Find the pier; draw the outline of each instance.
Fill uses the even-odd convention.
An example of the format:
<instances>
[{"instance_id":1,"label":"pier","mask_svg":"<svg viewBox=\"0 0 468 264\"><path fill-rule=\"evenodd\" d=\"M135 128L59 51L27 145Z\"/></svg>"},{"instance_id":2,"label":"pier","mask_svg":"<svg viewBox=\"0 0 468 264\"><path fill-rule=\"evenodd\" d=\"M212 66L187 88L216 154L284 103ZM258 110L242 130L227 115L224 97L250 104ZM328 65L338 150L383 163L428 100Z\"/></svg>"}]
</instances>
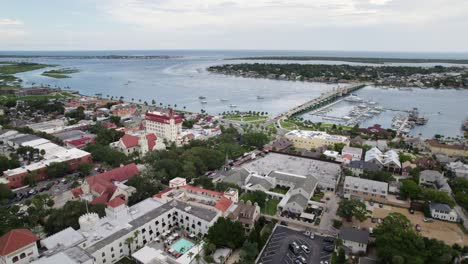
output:
<instances>
[{"instance_id":1,"label":"pier","mask_svg":"<svg viewBox=\"0 0 468 264\"><path fill-rule=\"evenodd\" d=\"M368 85L367 83L360 83L358 84L350 85L342 87L335 88L331 91L323 94L319 97L311 100L305 103L295 107L281 114L277 117L285 117L287 118L305 111L310 111L329 104L339 99L340 98L349 94Z\"/></svg>"}]
</instances>

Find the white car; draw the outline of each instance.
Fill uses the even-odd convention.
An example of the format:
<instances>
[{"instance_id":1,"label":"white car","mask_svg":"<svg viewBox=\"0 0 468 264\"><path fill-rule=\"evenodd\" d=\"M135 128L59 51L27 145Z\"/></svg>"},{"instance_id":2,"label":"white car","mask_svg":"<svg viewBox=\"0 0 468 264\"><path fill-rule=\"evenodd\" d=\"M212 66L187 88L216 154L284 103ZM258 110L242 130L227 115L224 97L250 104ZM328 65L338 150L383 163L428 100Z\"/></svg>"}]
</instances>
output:
<instances>
[{"instance_id":1,"label":"white car","mask_svg":"<svg viewBox=\"0 0 468 264\"><path fill-rule=\"evenodd\" d=\"M301 245L301 249L307 254L309 254L310 253L310 249L305 245Z\"/></svg>"},{"instance_id":2,"label":"white car","mask_svg":"<svg viewBox=\"0 0 468 264\"><path fill-rule=\"evenodd\" d=\"M310 239L314 240L313 239L315 238L315 234L313 233L310 234Z\"/></svg>"}]
</instances>

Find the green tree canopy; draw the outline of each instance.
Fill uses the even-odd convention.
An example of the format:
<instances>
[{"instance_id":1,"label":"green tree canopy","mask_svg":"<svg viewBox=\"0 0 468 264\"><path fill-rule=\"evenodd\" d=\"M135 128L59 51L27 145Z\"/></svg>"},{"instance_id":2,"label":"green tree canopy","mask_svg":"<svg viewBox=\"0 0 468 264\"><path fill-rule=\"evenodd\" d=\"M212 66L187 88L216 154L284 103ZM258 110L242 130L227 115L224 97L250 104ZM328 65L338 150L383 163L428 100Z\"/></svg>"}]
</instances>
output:
<instances>
[{"instance_id":1,"label":"green tree canopy","mask_svg":"<svg viewBox=\"0 0 468 264\"><path fill-rule=\"evenodd\" d=\"M349 221L351 221L352 217L355 217L357 220L362 221L366 220L369 216L368 214L371 213L366 209L366 205L362 202L358 200L352 199L343 199L339 201L339 206L337 210L337 215L341 217L345 218Z\"/></svg>"},{"instance_id":2,"label":"green tree canopy","mask_svg":"<svg viewBox=\"0 0 468 264\"><path fill-rule=\"evenodd\" d=\"M49 177L55 178L59 178L65 176L68 171L70 170L70 166L69 163L65 162L51 162L47 167L46 172Z\"/></svg>"},{"instance_id":3,"label":"green tree canopy","mask_svg":"<svg viewBox=\"0 0 468 264\"><path fill-rule=\"evenodd\" d=\"M214 225L209 229L207 237L210 242L214 244L218 247L224 246L233 249L239 248L243 243L245 239L244 229L241 223L232 221L230 219L226 219L221 216Z\"/></svg>"}]
</instances>

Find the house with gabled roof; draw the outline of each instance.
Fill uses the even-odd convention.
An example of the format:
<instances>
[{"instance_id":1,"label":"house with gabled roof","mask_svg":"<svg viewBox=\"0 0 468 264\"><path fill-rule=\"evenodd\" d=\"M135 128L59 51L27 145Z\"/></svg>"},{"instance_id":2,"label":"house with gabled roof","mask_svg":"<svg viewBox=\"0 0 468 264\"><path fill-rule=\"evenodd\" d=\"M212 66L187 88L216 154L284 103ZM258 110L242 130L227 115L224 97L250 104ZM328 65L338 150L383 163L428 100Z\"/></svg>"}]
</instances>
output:
<instances>
[{"instance_id":1,"label":"house with gabled roof","mask_svg":"<svg viewBox=\"0 0 468 264\"><path fill-rule=\"evenodd\" d=\"M39 254L36 242L40 239L28 229L14 229L0 237L0 263L5 264L24 264L29 263L34 260L38 258Z\"/></svg>"},{"instance_id":2,"label":"house with gabled roof","mask_svg":"<svg viewBox=\"0 0 468 264\"><path fill-rule=\"evenodd\" d=\"M81 186L74 189L72 191L73 196L78 199L83 199L95 204L101 203L102 204L106 204L116 197L121 197L124 201L128 201L129 196L136 191L134 187L125 185L125 182L136 175L140 172L134 162L108 171L103 173L88 177Z\"/></svg>"},{"instance_id":3,"label":"house with gabled roof","mask_svg":"<svg viewBox=\"0 0 468 264\"><path fill-rule=\"evenodd\" d=\"M126 134L116 142L110 143L110 147L119 151L127 155L134 154L132 153L137 153L141 156L143 156L147 153L156 150L165 149L166 147L162 140L157 137L154 133L150 133L146 134L142 133L140 134Z\"/></svg>"}]
</instances>

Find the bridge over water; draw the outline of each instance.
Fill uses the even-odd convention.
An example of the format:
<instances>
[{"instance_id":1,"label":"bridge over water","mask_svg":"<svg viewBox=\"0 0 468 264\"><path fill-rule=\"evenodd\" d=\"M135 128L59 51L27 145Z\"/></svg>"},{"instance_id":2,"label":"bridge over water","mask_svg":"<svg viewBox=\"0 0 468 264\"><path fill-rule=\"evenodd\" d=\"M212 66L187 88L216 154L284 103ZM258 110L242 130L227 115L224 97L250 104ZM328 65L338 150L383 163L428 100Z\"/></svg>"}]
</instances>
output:
<instances>
[{"instance_id":1,"label":"bridge over water","mask_svg":"<svg viewBox=\"0 0 468 264\"><path fill-rule=\"evenodd\" d=\"M331 103L339 99L340 98L349 94L368 85L367 83L357 83L359 84L354 84L341 87L335 88L331 91L323 94L319 97L311 100L303 104L294 107L285 112L278 115L278 117L283 118L288 118L299 113L313 110Z\"/></svg>"}]
</instances>

